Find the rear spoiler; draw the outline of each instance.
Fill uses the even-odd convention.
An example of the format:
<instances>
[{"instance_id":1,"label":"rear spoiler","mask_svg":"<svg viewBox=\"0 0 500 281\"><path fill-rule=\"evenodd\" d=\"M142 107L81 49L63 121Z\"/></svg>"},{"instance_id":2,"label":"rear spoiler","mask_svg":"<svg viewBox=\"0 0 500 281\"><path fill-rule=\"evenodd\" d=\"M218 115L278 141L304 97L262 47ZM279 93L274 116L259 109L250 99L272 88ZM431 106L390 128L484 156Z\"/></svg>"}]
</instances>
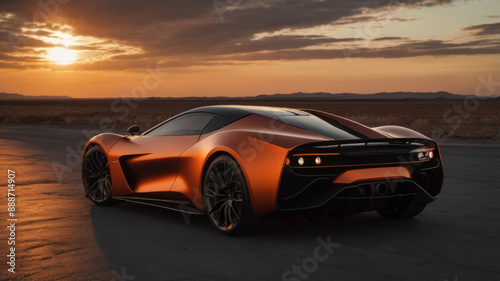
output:
<instances>
[{"instance_id":1,"label":"rear spoiler","mask_svg":"<svg viewBox=\"0 0 500 281\"><path fill-rule=\"evenodd\" d=\"M413 147L418 148L424 146L431 148L437 148L437 143L431 139L417 138L379 138L375 139L360 139L338 140L328 141L314 142L301 145L297 146L292 150L303 150L314 149L315 151L322 150L341 150L345 148L366 147L364 148L382 149L382 147L398 147L402 148L404 147L408 148Z\"/></svg>"}]
</instances>

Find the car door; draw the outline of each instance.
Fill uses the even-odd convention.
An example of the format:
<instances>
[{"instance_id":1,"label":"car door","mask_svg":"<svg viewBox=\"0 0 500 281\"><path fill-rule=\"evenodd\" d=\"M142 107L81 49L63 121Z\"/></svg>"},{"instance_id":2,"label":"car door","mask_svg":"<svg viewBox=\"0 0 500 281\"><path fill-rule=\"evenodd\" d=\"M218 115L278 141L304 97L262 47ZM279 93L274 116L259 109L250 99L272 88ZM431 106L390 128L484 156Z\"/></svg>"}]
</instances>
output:
<instances>
[{"instance_id":1,"label":"car door","mask_svg":"<svg viewBox=\"0 0 500 281\"><path fill-rule=\"evenodd\" d=\"M188 113L167 121L140 136L131 136L124 138L112 147L108 155L112 162L118 162L128 185L133 192L138 193L163 192L169 191L176 178L178 170L178 160L181 153L193 145L198 141L200 134L206 125L207 125L215 115L207 113Z\"/></svg>"}]
</instances>

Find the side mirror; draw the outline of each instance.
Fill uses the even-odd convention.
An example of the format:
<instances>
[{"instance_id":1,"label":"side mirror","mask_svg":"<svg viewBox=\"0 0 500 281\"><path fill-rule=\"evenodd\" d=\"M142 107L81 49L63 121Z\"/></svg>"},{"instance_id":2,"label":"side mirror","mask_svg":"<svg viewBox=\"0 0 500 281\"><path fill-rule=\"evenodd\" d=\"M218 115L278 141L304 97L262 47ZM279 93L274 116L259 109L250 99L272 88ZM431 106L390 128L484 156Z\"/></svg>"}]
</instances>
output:
<instances>
[{"instance_id":1,"label":"side mirror","mask_svg":"<svg viewBox=\"0 0 500 281\"><path fill-rule=\"evenodd\" d=\"M134 125L130 126L127 130L131 135L139 135L140 133L140 129L138 125Z\"/></svg>"}]
</instances>

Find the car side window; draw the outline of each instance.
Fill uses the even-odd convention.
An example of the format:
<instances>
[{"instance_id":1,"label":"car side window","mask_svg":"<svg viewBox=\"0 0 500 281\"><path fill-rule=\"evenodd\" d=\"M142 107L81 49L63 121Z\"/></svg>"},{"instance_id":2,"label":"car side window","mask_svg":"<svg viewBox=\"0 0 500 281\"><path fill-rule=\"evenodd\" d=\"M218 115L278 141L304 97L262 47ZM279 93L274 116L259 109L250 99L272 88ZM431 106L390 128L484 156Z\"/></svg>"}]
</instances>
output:
<instances>
[{"instance_id":1,"label":"car side window","mask_svg":"<svg viewBox=\"0 0 500 281\"><path fill-rule=\"evenodd\" d=\"M189 113L180 116L163 124L146 134L146 135L151 136L170 136L193 135L199 135L202 131L212 119L214 116L214 114L206 113Z\"/></svg>"}]
</instances>

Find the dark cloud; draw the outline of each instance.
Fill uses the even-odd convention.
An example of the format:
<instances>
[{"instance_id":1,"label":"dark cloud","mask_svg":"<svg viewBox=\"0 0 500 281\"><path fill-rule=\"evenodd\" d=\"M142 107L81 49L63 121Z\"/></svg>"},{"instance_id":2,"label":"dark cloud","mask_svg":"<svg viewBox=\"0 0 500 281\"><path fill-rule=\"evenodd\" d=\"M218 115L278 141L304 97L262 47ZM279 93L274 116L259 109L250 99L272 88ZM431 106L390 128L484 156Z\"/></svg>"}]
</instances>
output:
<instances>
[{"instance_id":1,"label":"dark cloud","mask_svg":"<svg viewBox=\"0 0 500 281\"><path fill-rule=\"evenodd\" d=\"M21 30L22 26L42 25L45 29L34 31L39 36L47 36L51 31L66 29L65 25L72 26L74 34L94 37L141 49L144 53L129 55L118 49L109 51L118 55L109 60L78 66L84 69L109 69L140 68L157 61L170 62L173 66L215 64L226 61L261 59L278 60L297 60L343 58L342 46L361 40L370 40L361 38L334 38L312 35L279 35L255 40L254 35L265 32L272 33L285 29L294 30L332 24L337 25L360 22L387 20L394 21L412 21L417 19L407 19L396 17L395 8L405 7L412 8L452 4L453 0L407 0L391 1L369 0L348 1L342 0L318 1L286 0L271 0L267 1L243 0L240 5L230 6L240 1L220 0L228 5L216 6L212 0L153 0L149 1L115 0L70 1L66 4L44 6L43 3L59 3L54 1L2 0L0 4L0 15L15 15L0 22L0 50L6 55L5 44L10 44L5 33L26 36ZM451 46L441 42L407 42L388 48L367 47L355 50L360 57L395 57L465 53L482 53L492 46L480 47ZM44 47L42 43L32 38L21 44L25 48ZM82 50L100 50L99 44L90 44L86 46L76 46L71 48ZM382 37L371 39L375 41L408 40L399 37ZM492 31L488 27L480 28L474 26L467 29L479 33ZM307 47L320 48L333 46L333 50L303 50ZM376 12L379 16L370 16L369 11ZM10 62L8 56L2 61Z\"/></svg>"},{"instance_id":2,"label":"dark cloud","mask_svg":"<svg viewBox=\"0 0 500 281\"><path fill-rule=\"evenodd\" d=\"M461 30L467 31L471 31L474 35L496 35L500 34L500 22L497 23L487 24L473 25L462 28Z\"/></svg>"},{"instance_id":3,"label":"dark cloud","mask_svg":"<svg viewBox=\"0 0 500 281\"><path fill-rule=\"evenodd\" d=\"M408 19L402 18L396 18L392 19L393 21L402 22L406 22L419 20L422 18L406 18Z\"/></svg>"},{"instance_id":4,"label":"dark cloud","mask_svg":"<svg viewBox=\"0 0 500 281\"><path fill-rule=\"evenodd\" d=\"M375 41L382 41L399 40L405 40L410 38L404 37L381 37L373 39Z\"/></svg>"},{"instance_id":5,"label":"dark cloud","mask_svg":"<svg viewBox=\"0 0 500 281\"><path fill-rule=\"evenodd\" d=\"M351 58L400 58L407 57L430 56L463 55L486 54L500 54L500 42L483 47L475 47L478 41L461 44L452 44L437 40L428 40L430 41L404 43L399 45L388 47L371 49L367 47L363 48L352 48L324 50L288 50L276 52L252 54L241 55L236 59L241 60L297 60L320 59L340 59L348 57Z\"/></svg>"},{"instance_id":6,"label":"dark cloud","mask_svg":"<svg viewBox=\"0 0 500 281\"><path fill-rule=\"evenodd\" d=\"M0 54L0 61L5 60L3 61L8 60L13 60L16 58L9 55L1 53Z\"/></svg>"}]
</instances>

